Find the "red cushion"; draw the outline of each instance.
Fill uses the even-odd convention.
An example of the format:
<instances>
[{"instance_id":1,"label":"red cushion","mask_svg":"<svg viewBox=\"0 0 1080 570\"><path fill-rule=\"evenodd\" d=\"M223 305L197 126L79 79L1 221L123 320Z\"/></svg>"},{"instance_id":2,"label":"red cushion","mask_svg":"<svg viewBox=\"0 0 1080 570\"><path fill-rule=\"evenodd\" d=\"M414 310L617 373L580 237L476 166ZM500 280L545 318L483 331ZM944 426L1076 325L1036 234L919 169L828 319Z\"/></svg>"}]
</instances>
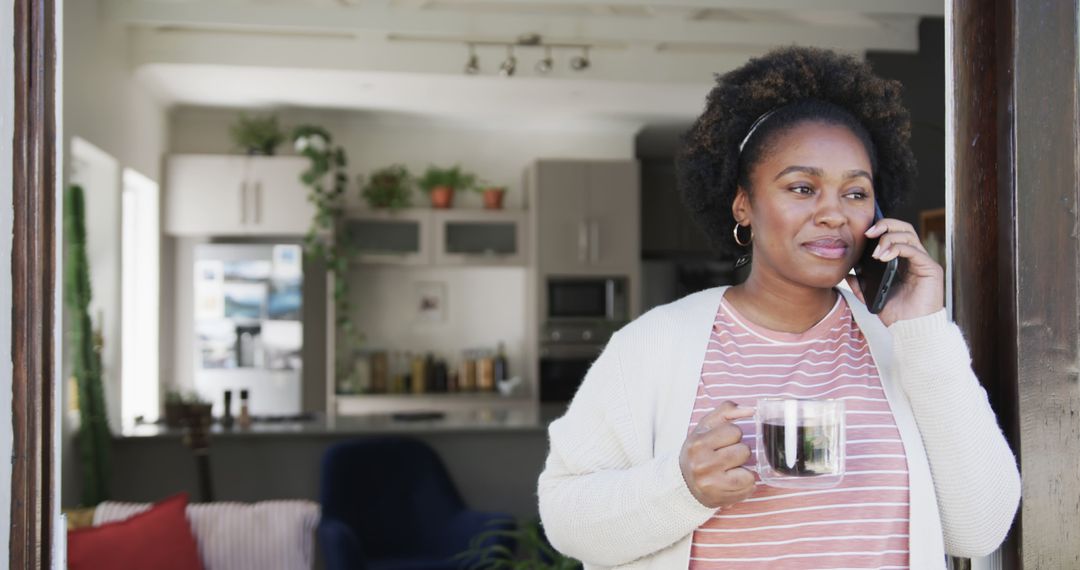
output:
<instances>
[{"instance_id":1,"label":"red cushion","mask_svg":"<svg viewBox=\"0 0 1080 570\"><path fill-rule=\"evenodd\" d=\"M185 513L188 502L188 493L181 493L157 503L149 510L124 520L99 526L68 531L67 557L69 570L96 570L100 569L117 570L135 569L176 570L203 570L195 539Z\"/></svg>"}]
</instances>

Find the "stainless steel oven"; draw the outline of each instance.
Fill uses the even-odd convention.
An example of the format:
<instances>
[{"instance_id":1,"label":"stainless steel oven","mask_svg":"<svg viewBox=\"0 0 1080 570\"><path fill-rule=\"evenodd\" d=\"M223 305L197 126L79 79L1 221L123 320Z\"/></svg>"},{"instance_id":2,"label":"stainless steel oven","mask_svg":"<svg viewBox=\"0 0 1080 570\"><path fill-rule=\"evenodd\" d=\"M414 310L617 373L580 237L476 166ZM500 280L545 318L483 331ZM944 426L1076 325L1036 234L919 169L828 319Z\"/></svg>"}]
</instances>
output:
<instances>
[{"instance_id":1,"label":"stainless steel oven","mask_svg":"<svg viewBox=\"0 0 1080 570\"><path fill-rule=\"evenodd\" d=\"M603 350L603 344L569 343L546 343L541 349L539 363L540 372L539 393L541 403L562 403L569 402L577 391L589 368Z\"/></svg>"},{"instance_id":2,"label":"stainless steel oven","mask_svg":"<svg viewBox=\"0 0 1080 570\"><path fill-rule=\"evenodd\" d=\"M549 323L558 321L575 320L601 321L625 323L629 317L628 281L627 277L577 277L548 277L546 284L546 319Z\"/></svg>"}]
</instances>

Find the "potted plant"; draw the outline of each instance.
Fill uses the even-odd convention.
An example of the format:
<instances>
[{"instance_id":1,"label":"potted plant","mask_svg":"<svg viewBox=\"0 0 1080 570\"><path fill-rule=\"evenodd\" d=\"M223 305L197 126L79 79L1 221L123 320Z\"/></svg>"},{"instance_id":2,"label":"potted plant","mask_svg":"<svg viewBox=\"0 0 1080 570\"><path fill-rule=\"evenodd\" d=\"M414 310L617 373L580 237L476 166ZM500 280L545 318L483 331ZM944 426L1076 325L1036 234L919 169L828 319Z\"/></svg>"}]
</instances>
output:
<instances>
[{"instance_id":1,"label":"potted plant","mask_svg":"<svg viewBox=\"0 0 1080 570\"><path fill-rule=\"evenodd\" d=\"M413 181L406 167L399 165L394 165L374 171L370 176L366 184L362 187L361 194L371 208L387 208L394 210L411 206L411 195L413 188Z\"/></svg>"},{"instance_id":2,"label":"potted plant","mask_svg":"<svg viewBox=\"0 0 1080 570\"><path fill-rule=\"evenodd\" d=\"M503 201L507 188L498 186L486 186L480 189L482 193L484 208L492 210L499 210L503 208Z\"/></svg>"},{"instance_id":3,"label":"potted plant","mask_svg":"<svg viewBox=\"0 0 1080 570\"><path fill-rule=\"evenodd\" d=\"M433 166L428 167L424 174L418 181L419 187L430 195L432 208L451 208L454 192L468 190L474 188L476 181L476 175L463 171L459 165L448 168L441 168Z\"/></svg>"},{"instance_id":4,"label":"potted plant","mask_svg":"<svg viewBox=\"0 0 1080 570\"><path fill-rule=\"evenodd\" d=\"M202 399L196 392L192 391L185 394L175 390L168 390L165 397L165 426L176 428L184 427L185 421L193 417L199 418L208 423L211 416L212 404Z\"/></svg>"},{"instance_id":5,"label":"potted plant","mask_svg":"<svg viewBox=\"0 0 1080 570\"><path fill-rule=\"evenodd\" d=\"M495 528L479 533L470 540L469 548L453 557L461 566L471 570L581 570L581 563L556 551L547 540L540 521L535 519L510 529L499 529ZM508 538L516 544L516 553L492 539L497 537ZM508 519L503 519L489 522L489 527L504 526Z\"/></svg>"},{"instance_id":6,"label":"potted plant","mask_svg":"<svg viewBox=\"0 0 1080 570\"><path fill-rule=\"evenodd\" d=\"M230 135L235 145L250 155L261 155L272 156L275 152L277 146L284 142L286 136L280 127L276 115L272 114L261 116L249 116L245 113L241 113L234 124L230 128Z\"/></svg>"}]
</instances>

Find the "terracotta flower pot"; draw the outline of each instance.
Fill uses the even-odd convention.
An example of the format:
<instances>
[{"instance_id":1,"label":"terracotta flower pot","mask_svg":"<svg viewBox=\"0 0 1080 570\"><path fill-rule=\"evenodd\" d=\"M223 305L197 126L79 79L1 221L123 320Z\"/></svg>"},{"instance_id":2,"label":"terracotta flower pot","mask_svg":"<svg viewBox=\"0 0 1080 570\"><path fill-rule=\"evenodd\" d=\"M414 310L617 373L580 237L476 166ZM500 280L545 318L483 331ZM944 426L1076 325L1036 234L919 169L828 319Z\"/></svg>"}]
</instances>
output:
<instances>
[{"instance_id":1,"label":"terracotta flower pot","mask_svg":"<svg viewBox=\"0 0 1080 570\"><path fill-rule=\"evenodd\" d=\"M505 195L505 189L503 188L494 187L484 189L483 194L483 200L484 208L488 209L497 210L502 209L503 205L503 199Z\"/></svg>"},{"instance_id":2,"label":"terracotta flower pot","mask_svg":"<svg viewBox=\"0 0 1080 570\"><path fill-rule=\"evenodd\" d=\"M443 209L450 208L452 205L454 193L454 188L447 186L437 186L431 190L430 195L432 207Z\"/></svg>"}]
</instances>

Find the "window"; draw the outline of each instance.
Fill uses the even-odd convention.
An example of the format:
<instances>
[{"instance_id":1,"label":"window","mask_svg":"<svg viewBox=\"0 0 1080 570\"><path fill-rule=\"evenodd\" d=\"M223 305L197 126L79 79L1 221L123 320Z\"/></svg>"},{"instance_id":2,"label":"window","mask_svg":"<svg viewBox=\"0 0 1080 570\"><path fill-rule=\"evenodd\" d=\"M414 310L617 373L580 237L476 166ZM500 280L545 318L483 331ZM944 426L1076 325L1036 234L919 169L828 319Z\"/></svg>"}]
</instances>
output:
<instances>
[{"instance_id":1,"label":"window","mask_svg":"<svg viewBox=\"0 0 1080 570\"><path fill-rule=\"evenodd\" d=\"M123 173L122 206L122 258L121 355L121 418L124 426L129 426L140 416L152 422L159 414L158 324L159 320L159 189L157 183L131 169L125 169Z\"/></svg>"}]
</instances>

